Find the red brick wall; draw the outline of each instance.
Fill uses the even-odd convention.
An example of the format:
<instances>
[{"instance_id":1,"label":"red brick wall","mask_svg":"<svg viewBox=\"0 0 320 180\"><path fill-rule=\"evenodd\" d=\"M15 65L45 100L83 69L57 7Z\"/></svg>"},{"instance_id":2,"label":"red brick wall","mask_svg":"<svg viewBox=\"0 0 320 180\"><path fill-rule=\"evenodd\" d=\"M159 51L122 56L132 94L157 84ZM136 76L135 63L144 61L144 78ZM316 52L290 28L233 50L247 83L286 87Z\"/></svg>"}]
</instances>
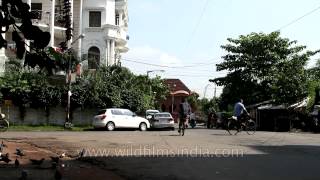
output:
<instances>
[{"instance_id":1,"label":"red brick wall","mask_svg":"<svg viewBox=\"0 0 320 180\"><path fill-rule=\"evenodd\" d=\"M181 102L183 97L184 98L187 96L173 96L173 101L174 99L173 104L173 113L172 110L172 96L168 96L166 100L161 104L161 111L168 112L170 112L172 115L175 121L176 122L177 122L179 109L179 105ZM165 109L162 109L162 107L165 107Z\"/></svg>"}]
</instances>

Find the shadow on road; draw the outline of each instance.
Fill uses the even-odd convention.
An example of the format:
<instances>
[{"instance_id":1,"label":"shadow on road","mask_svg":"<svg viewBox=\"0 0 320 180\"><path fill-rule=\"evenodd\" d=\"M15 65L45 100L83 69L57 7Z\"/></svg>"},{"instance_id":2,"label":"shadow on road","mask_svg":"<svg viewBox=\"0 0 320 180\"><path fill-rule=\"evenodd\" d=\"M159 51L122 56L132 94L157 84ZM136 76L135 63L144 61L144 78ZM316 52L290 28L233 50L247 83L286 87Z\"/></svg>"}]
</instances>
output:
<instances>
[{"instance_id":1,"label":"shadow on road","mask_svg":"<svg viewBox=\"0 0 320 180\"><path fill-rule=\"evenodd\" d=\"M225 134L221 134L215 133L210 135L217 136L232 136L227 132L227 130Z\"/></svg>"},{"instance_id":2,"label":"shadow on road","mask_svg":"<svg viewBox=\"0 0 320 180\"><path fill-rule=\"evenodd\" d=\"M111 132L113 131L109 131L105 128L96 128L98 129L91 128L87 128L89 129L84 129L84 131L98 131L96 132L100 131ZM138 129L126 128L121 128L117 129L112 130L114 131L140 131Z\"/></svg>"},{"instance_id":3,"label":"shadow on road","mask_svg":"<svg viewBox=\"0 0 320 180\"><path fill-rule=\"evenodd\" d=\"M159 135L162 136L181 136L178 134L172 134L170 135Z\"/></svg>"},{"instance_id":4,"label":"shadow on road","mask_svg":"<svg viewBox=\"0 0 320 180\"><path fill-rule=\"evenodd\" d=\"M201 155L192 149L179 154L165 154L164 148L154 151L159 154L140 155L136 156L131 154L125 154L120 157L86 157L84 161L99 165L109 170L114 170L115 173L120 175L125 178L133 180L156 179L211 179L233 180L236 179L256 180L254 179L267 180L272 179L295 180L302 179L317 180L320 175L319 167L320 159L318 155L320 152L320 146L249 146L257 151L257 154L245 154L239 149L220 149L219 152L207 154L203 150ZM231 154L235 152L239 154Z\"/></svg>"}]
</instances>

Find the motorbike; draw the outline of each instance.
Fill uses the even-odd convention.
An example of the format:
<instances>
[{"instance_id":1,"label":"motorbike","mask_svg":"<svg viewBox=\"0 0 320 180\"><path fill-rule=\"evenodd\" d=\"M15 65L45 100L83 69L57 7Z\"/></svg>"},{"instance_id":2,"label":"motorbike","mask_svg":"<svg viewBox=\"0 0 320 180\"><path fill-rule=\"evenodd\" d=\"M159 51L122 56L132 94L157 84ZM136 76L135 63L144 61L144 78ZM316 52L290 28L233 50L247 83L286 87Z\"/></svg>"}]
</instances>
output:
<instances>
[{"instance_id":1,"label":"motorbike","mask_svg":"<svg viewBox=\"0 0 320 180\"><path fill-rule=\"evenodd\" d=\"M190 122L189 123L191 127L192 128L196 127L196 120L194 119L190 119Z\"/></svg>"},{"instance_id":2,"label":"motorbike","mask_svg":"<svg viewBox=\"0 0 320 180\"><path fill-rule=\"evenodd\" d=\"M193 128L196 127L196 117L194 113L192 113L187 116L188 120L188 123L192 129Z\"/></svg>"},{"instance_id":3,"label":"motorbike","mask_svg":"<svg viewBox=\"0 0 320 180\"><path fill-rule=\"evenodd\" d=\"M319 132L320 132L320 128L319 119L317 117L313 117L312 127L312 131L316 133Z\"/></svg>"},{"instance_id":4,"label":"motorbike","mask_svg":"<svg viewBox=\"0 0 320 180\"><path fill-rule=\"evenodd\" d=\"M6 120L5 115L6 114L0 113L0 132L2 132L7 131L7 130L9 127L9 122Z\"/></svg>"}]
</instances>

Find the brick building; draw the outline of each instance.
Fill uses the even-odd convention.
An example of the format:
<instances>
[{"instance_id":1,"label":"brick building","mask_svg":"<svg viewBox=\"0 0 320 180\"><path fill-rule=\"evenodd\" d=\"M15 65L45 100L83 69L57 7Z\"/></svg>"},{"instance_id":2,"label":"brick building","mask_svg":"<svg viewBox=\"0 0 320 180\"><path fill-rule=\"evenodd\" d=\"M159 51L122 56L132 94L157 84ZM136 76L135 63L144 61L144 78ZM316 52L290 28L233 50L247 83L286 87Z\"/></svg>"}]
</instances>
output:
<instances>
[{"instance_id":1,"label":"brick building","mask_svg":"<svg viewBox=\"0 0 320 180\"><path fill-rule=\"evenodd\" d=\"M165 82L167 86L168 86L170 90L170 94L161 104L161 111L164 112L170 112L176 121L177 121L179 108L179 104L181 103L182 99L188 97L191 93L190 89L179 79L165 79Z\"/></svg>"}]
</instances>

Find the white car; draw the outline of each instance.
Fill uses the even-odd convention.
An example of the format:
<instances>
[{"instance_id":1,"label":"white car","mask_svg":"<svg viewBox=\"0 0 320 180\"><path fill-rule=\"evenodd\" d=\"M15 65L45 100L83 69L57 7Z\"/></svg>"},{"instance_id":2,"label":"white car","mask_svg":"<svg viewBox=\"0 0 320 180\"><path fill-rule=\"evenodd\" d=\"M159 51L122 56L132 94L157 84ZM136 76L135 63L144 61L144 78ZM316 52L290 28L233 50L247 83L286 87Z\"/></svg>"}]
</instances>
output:
<instances>
[{"instance_id":1,"label":"white car","mask_svg":"<svg viewBox=\"0 0 320 180\"><path fill-rule=\"evenodd\" d=\"M98 128L107 128L107 130L111 131L115 129L116 128L136 128L142 130L140 131L145 131L150 128L150 124L148 120L144 118L137 116L131 111L127 109L114 108L110 108L108 109L104 109L99 111L97 115L94 117L93 122L92 124L95 129Z\"/></svg>"},{"instance_id":2,"label":"white car","mask_svg":"<svg viewBox=\"0 0 320 180\"><path fill-rule=\"evenodd\" d=\"M159 110L153 110L149 109L151 110L146 110L146 119L148 119L152 118L152 114L153 115L160 112Z\"/></svg>"},{"instance_id":3,"label":"white car","mask_svg":"<svg viewBox=\"0 0 320 180\"><path fill-rule=\"evenodd\" d=\"M148 119L150 123L152 128L171 128L169 129L174 130L174 120L170 113L166 112L160 112L162 113L157 113L153 114L151 118L149 119Z\"/></svg>"}]
</instances>

